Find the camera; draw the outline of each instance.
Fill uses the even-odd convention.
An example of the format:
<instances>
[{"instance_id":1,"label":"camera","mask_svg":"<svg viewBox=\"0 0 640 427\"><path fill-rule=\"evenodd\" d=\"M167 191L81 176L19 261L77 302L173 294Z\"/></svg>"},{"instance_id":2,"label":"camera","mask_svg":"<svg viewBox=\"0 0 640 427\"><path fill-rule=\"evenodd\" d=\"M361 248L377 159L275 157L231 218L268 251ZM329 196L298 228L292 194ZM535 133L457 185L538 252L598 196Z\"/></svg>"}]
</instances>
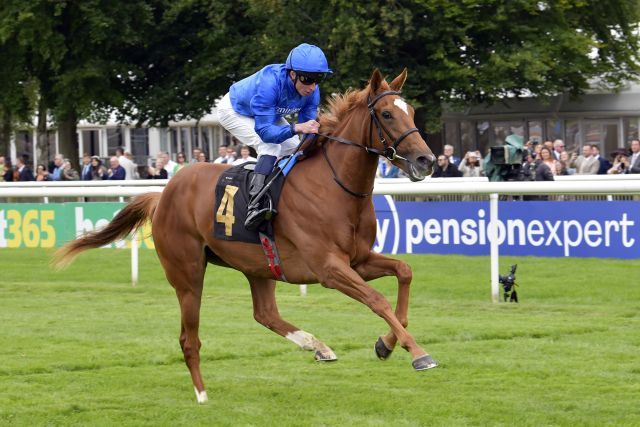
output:
<instances>
[{"instance_id":1,"label":"camera","mask_svg":"<svg viewBox=\"0 0 640 427\"><path fill-rule=\"evenodd\" d=\"M511 266L510 273L505 276L499 275L499 283L502 284L504 292L503 291L504 302L508 301L518 303L518 298L517 293L515 289L518 286L515 282L516 278L515 275L517 268L517 263Z\"/></svg>"}]
</instances>

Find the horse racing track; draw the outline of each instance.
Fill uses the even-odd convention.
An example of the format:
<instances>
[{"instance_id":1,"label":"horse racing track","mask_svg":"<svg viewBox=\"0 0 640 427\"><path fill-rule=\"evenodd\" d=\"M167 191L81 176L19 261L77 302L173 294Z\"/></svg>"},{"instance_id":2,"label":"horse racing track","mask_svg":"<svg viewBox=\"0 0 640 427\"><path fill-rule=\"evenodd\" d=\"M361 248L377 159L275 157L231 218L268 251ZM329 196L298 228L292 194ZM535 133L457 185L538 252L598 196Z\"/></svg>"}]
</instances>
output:
<instances>
[{"instance_id":1,"label":"horse racing track","mask_svg":"<svg viewBox=\"0 0 640 427\"><path fill-rule=\"evenodd\" d=\"M129 252L103 249L82 255L72 267L60 273L48 268L49 252L28 249L0 251L0 425L136 424L163 425L494 425L565 425L640 424L640 261L578 259L502 258L501 273L506 273L510 264L517 261L520 304L491 304L488 258L451 256L403 256L414 269L409 329L441 365L435 369L416 373L411 367L409 354L398 348L387 362L377 360L372 349L377 337L387 331L386 324L361 305L331 290L311 285L307 297L301 297L296 286L279 284L279 305L283 315L334 348L339 361L323 364L314 361L313 356L256 323L252 318L251 297L245 280L238 272L210 267L206 277L201 321L202 367L210 402L197 406L179 346L179 315L177 302L152 250L141 252L141 282L133 289L129 281ZM393 301L396 289L393 280L384 279L372 283Z\"/></svg>"}]
</instances>

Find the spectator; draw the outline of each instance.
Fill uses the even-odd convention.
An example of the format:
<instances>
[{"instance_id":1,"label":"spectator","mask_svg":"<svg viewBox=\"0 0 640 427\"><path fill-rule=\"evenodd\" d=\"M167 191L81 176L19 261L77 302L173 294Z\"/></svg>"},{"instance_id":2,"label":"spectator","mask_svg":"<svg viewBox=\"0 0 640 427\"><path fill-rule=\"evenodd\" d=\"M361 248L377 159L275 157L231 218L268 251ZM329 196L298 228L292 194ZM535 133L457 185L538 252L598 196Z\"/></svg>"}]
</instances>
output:
<instances>
[{"instance_id":1,"label":"spectator","mask_svg":"<svg viewBox=\"0 0 640 427\"><path fill-rule=\"evenodd\" d=\"M177 163L172 160L167 152L160 151L158 154L158 158L163 160L162 161L163 166L164 164L164 169L167 173L168 177L167 179L171 178L173 176L174 170L177 164Z\"/></svg>"},{"instance_id":2,"label":"spectator","mask_svg":"<svg viewBox=\"0 0 640 427\"><path fill-rule=\"evenodd\" d=\"M636 139L633 139L630 146L631 150L631 156L629 166L626 173L636 174L640 174L640 140Z\"/></svg>"},{"instance_id":3,"label":"spectator","mask_svg":"<svg viewBox=\"0 0 640 427\"><path fill-rule=\"evenodd\" d=\"M574 153L571 159L572 159L571 166L576 168L576 173L581 175L590 174L596 174L598 171L600 165L598 161L592 154L592 149L591 145L585 144L582 148L582 155L578 156Z\"/></svg>"},{"instance_id":4,"label":"spectator","mask_svg":"<svg viewBox=\"0 0 640 427\"><path fill-rule=\"evenodd\" d=\"M226 154L227 164L231 164L235 161L237 156L236 153L235 149L231 146L227 146L226 149Z\"/></svg>"},{"instance_id":5,"label":"spectator","mask_svg":"<svg viewBox=\"0 0 640 427\"><path fill-rule=\"evenodd\" d=\"M81 175L81 180L85 181L84 180L88 181L92 179L91 172L91 158L90 154L85 152L83 156L83 158L82 162L83 162Z\"/></svg>"},{"instance_id":6,"label":"spectator","mask_svg":"<svg viewBox=\"0 0 640 427\"><path fill-rule=\"evenodd\" d=\"M610 162L607 159L600 155L600 150L598 145L597 144L593 144L591 145L592 151L592 155L598 160L599 166L597 173L598 174L607 174L607 172L612 166Z\"/></svg>"},{"instance_id":7,"label":"spectator","mask_svg":"<svg viewBox=\"0 0 640 427\"><path fill-rule=\"evenodd\" d=\"M55 181L59 181L63 178L61 178L61 174L63 169L64 159L63 155L59 153L55 155L54 160L54 168L52 172L52 180Z\"/></svg>"},{"instance_id":8,"label":"spectator","mask_svg":"<svg viewBox=\"0 0 640 427\"><path fill-rule=\"evenodd\" d=\"M179 152L177 155L177 162L174 167L172 175L174 175L180 170L187 166L185 154L183 152Z\"/></svg>"},{"instance_id":9,"label":"spectator","mask_svg":"<svg viewBox=\"0 0 640 427\"><path fill-rule=\"evenodd\" d=\"M5 165L5 156L1 155L0 156L0 182L4 181Z\"/></svg>"},{"instance_id":10,"label":"spectator","mask_svg":"<svg viewBox=\"0 0 640 427\"><path fill-rule=\"evenodd\" d=\"M51 177L46 167L42 164L38 164L36 169L36 173L35 180L38 181L50 181Z\"/></svg>"},{"instance_id":11,"label":"spectator","mask_svg":"<svg viewBox=\"0 0 640 427\"><path fill-rule=\"evenodd\" d=\"M541 156L547 157L547 156L552 157L551 151L545 145L541 149L541 155L535 161L531 158L523 165L522 169L524 177L524 180L531 181L554 181L553 173L548 165L549 164L542 160ZM529 201L544 201L548 200L548 196L544 195L537 196L535 195L525 195L522 200Z\"/></svg>"},{"instance_id":12,"label":"spectator","mask_svg":"<svg viewBox=\"0 0 640 427\"><path fill-rule=\"evenodd\" d=\"M148 169L149 179L168 179L168 173L165 168L164 157L158 157L155 164L155 167L149 167Z\"/></svg>"},{"instance_id":13,"label":"spectator","mask_svg":"<svg viewBox=\"0 0 640 427\"><path fill-rule=\"evenodd\" d=\"M123 179L130 180L135 179L136 171L136 167L133 162L133 161L126 157L124 149L121 146L116 149L116 156L118 161L118 165L125 171L125 178L121 178ZM108 178L111 179L121 179L119 178Z\"/></svg>"},{"instance_id":14,"label":"spectator","mask_svg":"<svg viewBox=\"0 0 640 427\"><path fill-rule=\"evenodd\" d=\"M104 180L108 178L108 173L107 169L103 166L102 161L98 156L91 156L91 180Z\"/></svg>"},{"instance_id":15,"label":"spectator","mask_svg":"<svg viewBox=\"0 0 640 427\"><path fill-rule=\"evenodd\" d=\"M566 151L562 151L560 154L560 161L564 164L564 168L566 171L566 175L572 175L576 173L576 169L572 167L570 167L571 159L569 153Z\"/></svg>"},{"instance_id":16,"label":"spectator","mask_svg":"<svg viewBox=\"0 0 640 427\"><path fill-rule=\"evenodd\" d=\"M544 141L544 144L543 142L542 147L544 147L548 148L549 152L552 153L554 149L553 142L546 140L548 141Z\"/></svg>"},{"instance_id":17,"label":"spectator","mask_svg":"<svg viewBox=\"0 0 640 427\"><path fill-rule=\"evenodd\" d=\"M556 139L553 143L553 154L555 159L558 160L563 160L560 158L562 153L565 152L564 147L565 149L564 141L560 139Z\"/></svg>"},{"instance_id":18,"label":"spectator","mask_svg":"<svg viewBox=\"0 0 640 427\"><path fill-rule=\"evenodd\" d=\"M16 181L35 181L35 179L32 171L27 165L25 156L19 156L16 160L16 165L17 177Z\"/></svg>"},{"instance_id":19,"label":"spectator","mask_svg":"<svg viewBox=\"0 0 640 427\"><path fill-rule=\"evenodd\" d=\"M431 178L461 177L462 175L461 173L455 165L450 163L447 155L444 154L437 157L437 164Z\"/></svg>"},{"instance_id":20,"label":"spectator","mask_svg":"<svg viewBox=\"0 0 640 427\"><path fill-rule=\"evenodd\" d=\"M75 181L80 179L79 173L74 169L73 168L69 160L70 159L64 159L64 161L61 174L61 180L66 181Z\"/></svg>"},{"instance_id":21,"label":"spectator","mask_svg":"<svg viewBox=\"0 0 640 427\"><path fill-rule=\"evenodd\" d=\"M190 161L190 163L195 163L199 162L199 158L201 151L199 148L193 148L192 153L192 157Z\"/></svg>"},{"instance_id":22,"label":"spectator","mask_svg":"<svg viewBox=\"0 0 640 427\"><path fill-rule=\"evenodd\" d=\"M552 154L552 152L547 146L543 146L540 151L540 154L538 158L545 164L546 164L553 175L557 174L556 173L556 161Z\"/></svg>"},{"instance_id":23,"label":"spectator","mask_svg":"<svg viewBox=\"0 0 640 427\"><path fill-rule=\"evenodd\" d=\"M612 166L607 172L607 174L622 174L627 173L630 165L629 161L628 154L626 150L620 149L615 151L610 155L614 158L614 162Z\"/></svg>"},{"instance_id":24,"label":"spectator","mask_svg":"<svg viewBox=\"0 0 640 427\"><path fill-rule=\"evenodd\" d=\"M126 172L124 168L120 165L118 157L116 156L110 158L110 169L108 169L108 180L126 180Z\"/></svg>"},{"instance_id":25,"label":"spectator","mask_svg":"<svg viewBox=\"0 0 640 427\"><path fill-rule=\"evenodd\" d=\"M559 175L565 176L569 175L567 168L567 166L565 162L561 160L556 160L555 165L555 171L554 175L557 176L561 176Z\"/></svg>"},{"instance_id":26,"label":"spectator","mask_svg":"<svg viewBox=\"0 0 640 427\"><path fill-rule=\"evenodd\" d=\"M239 158L232 163L232 165L239 165L248 162L255 162L256 158L251 156L251 152L250 151L249 146L243 144L240 150L240 158Z\"/></svg>"},{"instance_id":27,"label":"spectator","mask_svg":"<svg viewBox=\"0 0 640 427\"><path fill-rule=\"evenodd\" d=\"M535 158L539 158L540 152L544 144L537 142L539 141L534 141L533 144L533 157Z\"/></svg>"},{"instance_id":28,"label":"spectator","mask_svg":"<svg viewBox=\"0 0 640 427\"><path fill-rule=\"evenodd\" d=\"M389 160L389 159L381 157L378 165L377 176L381 178L400 178L400 169Z\"/></svg>"},{"instance_id":29,"label":"spectator","mask_svg":"<svg viewBox=\"0 0 640 427\"><path fill-rule=\"evenodd\" d=\"M12 165L10 159L6 158L4 161L4 169L3 167L4 172L3 177L3 181L10 182L14 181L13 176L13 170Z\"/></svg>"},{"instance_id":30,"label":"spectator","mask_svg":"<svg viewBox=\"0 0 640 427\"><path fill-rule=\"evenodd\" d=\"M465 156L460 163L459 170L464 177L480 177L484 176L482 161L479 151L470 151L465 154Z\"/></svg>"},{"instance_id":31,"label":"spectator","mask_svg":"<svg viewBox=\"0 0 640 427\"><path fill-rule=\"evenodd\" d=\"M207 161L206 154L204 152L200 151L198 155L198 162L201 163L206 163Z\"/></svg>"},{"instance_id":32,"label":"spectator","mask_svg":"<svg viewBox=\"0 0 640 427\"><path fill-rule=\"evenodd\" d=\"M218 149L218 157L212 162L215 164L226 164L227 162L227 146L225 145L221 145Z\"/></svg>"},{"instance_id":33,"label":"spectator","mask_svg":"<svg viewBox=\"0 0 640 427\"><path fill-rule=\"evenodd\" d=\"M460 158L459 158L454 155L454 147L451 145L448 144L444 145L444 155L448 157L449 163L452 164L457 167L458 166L460 162Z\"/></svg>"},{"instance_id":34,"label":"spectator","mask_svg":"<svg viewBox=\"0 0 640 427\"><path fill-rule=\"evenodd\" d=\"M131 152L125 151L124 155L128 160L132 162L133 168L133 179L138 180L136 179L140 179L139 168L138 164L135 162L133 156Z\"/></svg>"}]
</instances>

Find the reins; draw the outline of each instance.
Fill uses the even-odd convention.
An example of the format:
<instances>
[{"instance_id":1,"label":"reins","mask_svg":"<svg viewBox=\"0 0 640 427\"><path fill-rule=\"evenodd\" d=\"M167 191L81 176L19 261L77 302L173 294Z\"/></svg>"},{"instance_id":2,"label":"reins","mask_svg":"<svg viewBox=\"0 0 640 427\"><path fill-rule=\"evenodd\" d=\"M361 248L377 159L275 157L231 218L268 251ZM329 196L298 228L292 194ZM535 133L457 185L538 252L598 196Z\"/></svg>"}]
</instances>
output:
<instances>
[{"instance_id":1,"label":"reins","mask_svg":"<svg viewBox=\"0 0 640 427\"><path fill-rule=\"evenodd\" d=\"M340 137L318 132L317 135L349 146L360 148L371 154L384 157L392 161L397 159L408 161L409 160L401 156L397 155L397 147L406 137L415 132L420 131L415 127L409 129L404 132L396 139L392 145L388 144L384 134L393 139L389 131L379 119L374 108L375 104L382 98L388 95L400 95L399 91L386 91L379 94L372 99L369 98L367 106L370 114L371 120L369 128L369 141L368 145L364 145L353 142ZM372 193L363 193L350 190L340 179L326 152L326 146L322 145L322 150L324 157L332 172L335 181L344 191L356 197L363 198L367 197ZM372 147L373 143L373 127L376 127L379 138L384 148L382 151Z\"/></svg>"}]
</instances>

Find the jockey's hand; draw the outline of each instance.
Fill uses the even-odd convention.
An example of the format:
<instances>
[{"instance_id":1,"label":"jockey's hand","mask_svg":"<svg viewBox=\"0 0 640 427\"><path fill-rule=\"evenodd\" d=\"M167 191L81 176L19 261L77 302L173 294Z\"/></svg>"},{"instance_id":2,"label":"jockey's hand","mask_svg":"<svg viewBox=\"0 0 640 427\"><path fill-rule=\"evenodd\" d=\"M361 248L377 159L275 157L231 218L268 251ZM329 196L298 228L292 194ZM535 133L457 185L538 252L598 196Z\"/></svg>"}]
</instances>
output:
<instances>
[{"instance_id":1,"label":"jockey's hand","mask_svg":"<svg viewBox=\"0 0 640 427\"><path fill-rule=\"evenodd\" d=\"M320 124L316 121L314 120L310 120L308 121L303 123L299 123L295 124L295 129L296 133L313 134L314 134L318 133Z\"/></svg>"}]
</instances>

